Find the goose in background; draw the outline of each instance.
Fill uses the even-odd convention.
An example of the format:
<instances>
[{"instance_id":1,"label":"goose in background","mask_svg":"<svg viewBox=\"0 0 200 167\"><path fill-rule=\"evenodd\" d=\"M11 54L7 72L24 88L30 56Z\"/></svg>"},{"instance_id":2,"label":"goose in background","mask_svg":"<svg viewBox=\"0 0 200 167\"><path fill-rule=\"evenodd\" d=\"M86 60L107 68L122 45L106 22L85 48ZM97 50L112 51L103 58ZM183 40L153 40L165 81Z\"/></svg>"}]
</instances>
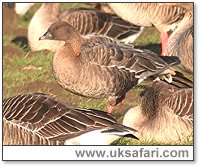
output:
<instances>
[{"instance_id":1,"label":"goose in background","mask_svg":"<svg viewBox=\"0 0 200 167\"><path fill-rule=\"evenodd\" d=\"M172 34L169 39L167 47L170 55L178 56L181 62L181 65L188 71L192 73L193 71L193 3L168 3L164 5L175 6L180 6L186 9L187 11L182 20L176 29Z\"/></svg>"},{"instance_id":2,"label":"goose in background","mask_svg":"<svg viewBox=\"0 0 200 167\"><path fill-rule=\"evenodd\" d=\"M25 15L27 12L35 3L15 3L15 10L16 14L20 15L21 16Z\"/></svg>"},{"instance_id":3,"label":"goose in background","mask_svg":"<svg viewBox=\"0 0 200 167\"><path fill-rule=\"evenodd\" d=\"M176 28L179 24L183 18L186 12L186 9L182 7L176 6L170 6L160 5L160 3L108 3L109 5L115 13L123 19L130 22L130 23L141 26L148 27L155 26L158 30L160 33L160 37L162 45L162 55L169 55L168 51L167 50L167 45L168 39L170 35Z\"/></svg>"},{"instance_id":4,"label":"goose in background","mask_svg":"<svg viewBox=\"0 0 200 167\"><path fill-rule=\"evenodd\" d=\"M95 33L107 36L121 41L127 43L133 42L142 32L144 28L139 26L134 25L128 22L123 20L116 15L103 13L100 11L92 9L69 9L65 11L61 12L59 3L43 3L36 13L34 15L29 25L28 30L28 40L32 51L36 51L46 49L55 52L57 48L60 48L60 46L63 46L63 42L59 41L38 41L39 37L46 31L53 22L61 20L68 23L74 27L83 35ZM29 2L27 7L23 12L24 5L20 11L19 9L22 3L16 3L16 6L18 6L18 12L23 11L22 13L23 15L30 7Z\"/></svg>"},{"instance_id":5,"label":"goose in background","mask_svg":"<svg viewBox=\"0 0 200 167\"><path fill-rule=\"evenodd\" d=\"M53 72L58 84L67 90L80 95L93 98L108 98L109 100L108 112L112 112L115 106L124 99L127 92L135 86L139 84L144 80L150 77L159 77L163 78L169 82L173 81L172 80L171 76L176 74L174 70L170 67L179 63L178 57L167 57L159 56L154 53L147 50L134 49L131 45L125 45L107 37L95 35L83 36L74 28L65 22L58 21L52 24L48 30L39 40L53 40L62 41L66 44L62 48L58 49L53 58Z\"/></svg>"},{"instance_id":6,"label":"goose in background","mask_svg":"<svg viewBox=\"0 0 200 167\"><path fill-rule=\"evenodd\" d=\"M3 100L3 144L6 145L106 145L110 144L115 140L121 137L128 137L138 139L133 135L136 131L135 129L127 127L118 123L111 115L99 110L85 109L76 108L69 105L62 101L56 99L47 95L39 93L33 93L29 94L25 94L19 95Z\"/></svg>"},{"instance_id":7,"label":"goose in background","mask_svg":"<svg viewBox=\"0 0 200 167\"><path fill-rule=\"evenodd\" d=\"M154 83L146 89L141 101L141 105L133 108L129 110L125 115L123 120L123 124L127 126L136 128L138 131L137 137L142 141L150 141L162 143L166 143L170 144L183 141L187 141L192 139L193 133L193 88L183 89L179 89L161 81L159 81Z\"/></svg>"}]
</instances>

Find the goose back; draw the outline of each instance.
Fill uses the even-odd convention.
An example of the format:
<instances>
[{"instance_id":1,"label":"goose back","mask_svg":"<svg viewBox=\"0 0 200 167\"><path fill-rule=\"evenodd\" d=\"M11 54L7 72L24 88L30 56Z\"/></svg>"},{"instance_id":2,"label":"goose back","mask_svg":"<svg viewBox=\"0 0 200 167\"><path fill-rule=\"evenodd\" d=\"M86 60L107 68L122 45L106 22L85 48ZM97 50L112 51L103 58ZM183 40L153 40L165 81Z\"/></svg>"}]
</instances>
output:
<instances>
[{"instance_id":1,"label":"goose back","mask_svg":"<svg viewBox=\"0 0 200 167\"><path fill-rule=\"evenodd\" d=\"M135 131L134 129L126 127L117 123L110 115L102 111L94 110L89 110L77 108L71 106L67 104L62 101L57 100L44 94L38 93L34 93L30 94L24 94L12 97L3 101L3 144L6 145L61 145L66 144L67 141L92 131L98 130L105 134L109 134L109 130L114 132L116 134L119 132L124 132L124 135L129 133L129 131ZM87 144L92 141L88 138ZM120 137L116 135L116 139ZM80 142L76 144L80 144Z\"/></svg>"},{"instance_id":2,"label":"goose back","mask_svg":"<svg viewBox=\"0 0 200 167\"><path fill-rule=\"evenodd\" d=\"M77 9L70 9L61 13L60 18L60 20L64 21L71 25L83 35L91 34L94 33L103 35L119 40L123 42L128 43L134 42L134 41L142 32L144 28L143 27L134 25L128 22L123 20L117 16L112 14L103 13L97 10L93 10L84 8L81 8Z\"/></svg>"},{"instance_id":3,"label":"goose back","mask_svg":"<svg viewBox=\"0 0 200 167\"><path fill-rule=\"evenodd\" d=\"M110 7L114 10L116 14L125 20L129 21L131 23L138 25L147 27L154 26L161 32L167 32L171 30L173 31L177 26L183 17L185 12L185 9L177 6L161 6L160 7L158 3L109 3Z\"/></svg>"},{"instance_id":4,"label":"goose back","mask_svg":"<svg viewBox=\"0 0 200 167\"><path fill-rule=\"evenodd\" d=\"M167 83L158 82L151 87L146 90L141 102L141 106L131 109L125 115L123 120L123 124L127 126L133 126L138 129L139 132L138 137L143 141L149 141L172 144L183 141L191 140L193 133L193 90L189 88L190 89L178 89L166 84Z\"/></svg>"},{"instance_id":5,"label":"goose back","mask_svg":"<svg viewBox=\"0 0 200 167\"><path fill-rule=\"evenodd\" d=\"M193 72L193 14L190 12L188 12L184 17L180 24L175 31L174 31L169 39L168 46L167 45L169 53L169 54L178 56L179 57L181 61L181 65L187 70L190 72Z\"/></svg>"}]
</instances>

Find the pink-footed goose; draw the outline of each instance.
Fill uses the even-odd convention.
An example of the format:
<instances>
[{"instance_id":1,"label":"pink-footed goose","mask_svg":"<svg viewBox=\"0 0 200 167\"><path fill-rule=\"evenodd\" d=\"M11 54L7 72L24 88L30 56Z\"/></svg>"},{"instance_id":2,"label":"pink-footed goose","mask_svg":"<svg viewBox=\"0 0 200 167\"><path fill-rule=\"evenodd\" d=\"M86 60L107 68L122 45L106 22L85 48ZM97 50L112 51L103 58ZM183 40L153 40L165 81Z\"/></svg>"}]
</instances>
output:
<instances>
[{"instance_id":1,"label":"pink-footed goose","mask_svg":"<svg viewBox=\"0 0 200 167\"><path fill-rule=\"evenodd\" d=\"M61 12L59 3L43 3L36 13L34 15L29 25L28 30L28 40L32 51L34 51L46 49L55 52L58 47L63 46L63 42L59 41L39 41L38 39L49 27L53 22L61 20L68 23L74 27L83 35L95 33L105 35L109 37L114 38L126 43L132 42L140 35L143 30L143 27L138 26L131 24L128 22L123 20L115 15L103 13L101 11L89 9L69 9L65 11Z\"/></svg>"},{"instance_id":2,"label":"pink-footed goose","mask_svg":"<svg viewBox=\"0 0 200 167\"><path fill-rule=\"evenodd\" d=\"M141 141L151 141L155 142L172 144L174 143L187 141L192 139L193 133L193 89L190 88L186 89L179 89L161 81L153 83L155 84L147 88L142 98L140 106L130 109L125 115L123 120L123 124L127 126L136 128L139 132L135 135L140 138Z\"/></svg>"},{"instance_id":3,"label":"pink-footed goose","mask_svg":"<svg viewBox=\"0 0 200 167\"><path fill-rule=\"evenodd\" d=\"M108 112L112 111L113 107L117 105L124 97L126 92L143 81L145 79L149 77L163 77L170 82L172 81L171 75L175 75L175 71L169 67L179 63L178 57L161 57L147 50L136 49L130 45L125 45L106 37L96 35L82 36L80 33L67 23L59 21L52 24L48 30L39 40L56 40L65 42L65 45L56 52L53 59L53 72L58 83L65 89L84 96L96 98L109 98L109 107Z\"/></svg>"},{"instance_id":4,"label":"pink-footed goose","mask_svg":"<svg viewBox=\"0 0 200 167\"><path fill-rule=\"evenodd\" d=\"M172 34L169 39L167 47L169 52L169 54L173 55L178 56L181 62L181 65L187 70L190 72L193 72L193 5L192 3L186 4L179 3L177 4L171 3L173 4L166 4L169 5L175 5L184 7L187 11L187 12L177 28Z\"/></svg>"},{"instance_id":5,"label":"pink-footed goose","mask_svg":"<svg viewBox=\"0 0 200 167\"><path fill-rule=\"evenodd\" d=\"M121 137L128 137L138 139L133 135L136 131L135 129L124 126L118 123L113 119L111 115L99 110L85 109L76 108L69 105L62 101L56 99L47 95L39 93L33 93L29 94L24 94L15 96L7 99L3 101L3 144L6 145L106 145L110 144L115 140Z\"/></svg>"},{"instance_id":6,"label":"pink-footed goose","mask_svg":"<svg viewBox=\"0 0 200 167\"><path fill-rule=\"evenodd\" d=\"M185 14L185 9L181 7L177 6L163 6L159 4L161 3L109 3L109 6L113 9L115 13L123 19L128 21L131 23L138 25L147 27L154 26L157 28L160 33L160 37L162 45L162 55L168 55L167 46L168 39L170 34L171 34L171 31L174 31L182 19Z\"/></svg>"}]
</instances>

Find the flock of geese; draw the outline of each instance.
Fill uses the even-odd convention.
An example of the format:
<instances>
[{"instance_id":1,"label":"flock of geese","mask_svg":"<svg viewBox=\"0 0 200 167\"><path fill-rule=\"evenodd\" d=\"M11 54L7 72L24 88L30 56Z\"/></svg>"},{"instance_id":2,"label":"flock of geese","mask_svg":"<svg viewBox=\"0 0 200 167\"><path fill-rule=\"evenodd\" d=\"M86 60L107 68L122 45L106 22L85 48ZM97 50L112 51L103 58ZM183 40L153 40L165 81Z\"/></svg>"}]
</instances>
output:
<instances>
[{"instance_id":1,"label":"flock of geese","mask_svg":"<svg viewBox=\"0 0 200 167\"><path fill-rule=\"evenodd\" d=\"M47 50L55 52L52 65L54 77L59 85L63 88L69 91L82 96L96 98L108 98L108 104L107 112L91 109L83 109L68 105L66 102L60 100L41 93L22 94L3 100L3 141L4 145L106 145L110 144L115 140L121 137L127 137L142 141L149 141L165 143L169 143L185 141L191 139L193 135L193 88L178 88L170 84L178 73L173 67L180 65L188 72L192 75L193 71L193 3L109 3L107 4L115 14L105 13L96 9L70 9L63 11L60 10L61 3L43 3L34 15L29 24L28 29L28 41L32 51ZM144 80L152 80L142 94L141 104L127 111L123 119L123 125L117 122L112 116L113 109L117 105L124 99L127 92L144 81ZM158 55L151 51L147 50L136 49L131 43L141 34L145 27L151 26L156 27L160 33L162 45L162 56ZM15 12L20 15L24 15L31 7L34 3L15 3Z\"/></svg>"}]
</instances>

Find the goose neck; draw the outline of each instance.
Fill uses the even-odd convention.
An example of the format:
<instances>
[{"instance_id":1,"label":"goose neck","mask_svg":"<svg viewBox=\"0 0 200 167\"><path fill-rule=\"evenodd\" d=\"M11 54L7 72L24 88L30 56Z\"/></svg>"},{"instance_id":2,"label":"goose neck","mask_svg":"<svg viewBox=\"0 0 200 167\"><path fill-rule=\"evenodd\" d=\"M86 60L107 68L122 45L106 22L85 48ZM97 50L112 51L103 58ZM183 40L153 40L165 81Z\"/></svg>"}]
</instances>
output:
<instances>
[{"instance_id":1,"label":"goose neck","mask_svg":"<svg viewBox=\"0 0 200 167\"><path fill-rule=\"evenodd\" d=\"M65 46L67 46L71 53L73 53L74 56L79 56L81 51L81 47L83 40L80 36L73 36L75 37L65 41Z\"/></svg>"}]
</instances>

